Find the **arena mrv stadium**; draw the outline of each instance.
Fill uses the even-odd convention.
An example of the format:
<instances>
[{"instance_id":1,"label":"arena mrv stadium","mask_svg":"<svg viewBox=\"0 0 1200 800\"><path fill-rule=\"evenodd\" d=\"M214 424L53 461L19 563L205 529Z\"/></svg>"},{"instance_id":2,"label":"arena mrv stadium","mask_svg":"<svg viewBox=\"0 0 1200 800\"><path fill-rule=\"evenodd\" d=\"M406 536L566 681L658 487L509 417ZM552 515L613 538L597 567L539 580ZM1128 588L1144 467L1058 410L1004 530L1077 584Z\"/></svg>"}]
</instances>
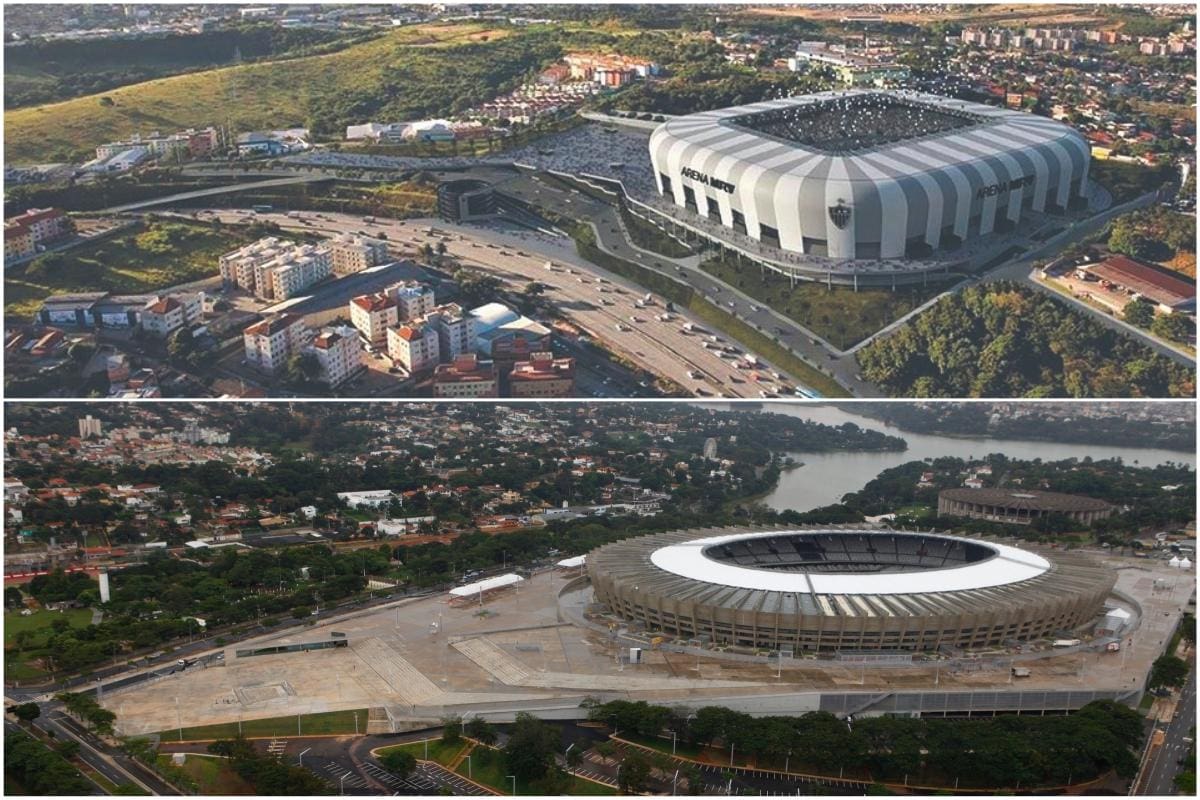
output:
<instances>
[{"instance_id":1,"label":"arena mrv stadium","mask_svg":"<svg viewBox=\"0 0 1200 800\"><path fill-rule=\"evenodd\" d=\"M929 651L945 646L972 648L1051 637L1095 621L1115 583L1116 575L1080 554L1059 551L1046 555L995 542L936 534L849 527L791 529L719 529L680 531L642 536L602 546L587 556L587 567L596 602L616 616L653 633L720 644L791 651Z\"/></svg>"},{"instance_id":2,"label":"arena mrv stadium","mask_svg":"<svg viewBox=\"0 0 1200 800\"><path fill-rule=\"evenodd\" d=\"M844 260L904 259L952 249L978 236L1015 229L1023 213L1062 213L1086 203L1090 149L1084 137L1070 127L1043 117L934 95L896 91L840 91L782 99L683 116L660 125L648 143L658 191L674 204L779 250Z\"/></svg>"}]
</instances>

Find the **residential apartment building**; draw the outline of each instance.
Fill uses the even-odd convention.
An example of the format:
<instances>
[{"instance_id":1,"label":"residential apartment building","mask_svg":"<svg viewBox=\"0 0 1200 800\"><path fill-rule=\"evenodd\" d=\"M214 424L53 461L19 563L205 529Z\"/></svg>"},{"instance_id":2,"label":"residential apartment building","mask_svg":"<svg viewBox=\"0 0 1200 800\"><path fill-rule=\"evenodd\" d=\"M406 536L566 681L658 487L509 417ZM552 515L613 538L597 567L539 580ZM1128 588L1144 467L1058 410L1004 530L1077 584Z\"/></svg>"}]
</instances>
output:
<instances>
[{"instance_id":1,"label":"residential apartment building","mask_svg":"<svg viewBox=\"0 0 1200 800\"><path fill-rule=\"evenodd\" d=\"M102 421L93 417L89 414L84 418L78 420L79 438L84 439L94 437L99 439L102 435Z\"/></svg>"},{"instance_id":2,"label":"residential apartment building","mask_svg":"<svg viewBox=\"0 0 1200 800\"><path fill-rule=\"evenodd\" d=\"M477 398L498 396L498 382L494 362L489 360L482 361L473 353L467 353L456 357L451 363L438 365L434 372L432 383L432 390L434 398Z\"/></svg>"},{"instance_id":3,"label":"residential apartment building","mask_svg":"<svg viewBox=\"0 0 1200 800\"><path fill-rule=\"evenodd\" d=\"M344 328L340 330L324 330L313 339L312 348L321 369L321 380L334 389L366 368L363 358L363 351L351 329Z\"/></svg>"},{"instance_id":4,"label":"residential apartment building","mask_svg":"<svg viewBox=\"0 0 1200 800\"><path fill-rule=\"evenodd\" d=\"M332 238L327 243L332 255L332 270L335 275L344 275L354 273L384 263L388 260L387 241L346 232Z\"/></svg>"},{"instance_id":5,"label":"residential apartment building","mask_svg":"<svg viewBox=\"0 0 1200 800\"><path fill-rule=\"evenodd\" d=\"M508 376L509 396L516 398L560 398L573 396L575 387L575 360L571 358L556 359L552 352L539 352L531 355L529 360L515 363Z\"/></svg>"},{"instance_id":6,"label":"residential apartment building","mask_svg":"<svg viewBox=\"0 0 1200 800\"><path fill-rule=\"evenodd\" d=\"M461 355L474 352L477 326L476 319L455 302L436 307L425 316L425 322L437 332L442 360L454 359Z\"/></svg>"},{"instance_id":7,"label":"residential apartment building","mask_svg":"<svg viewBox=\"0 0 1200 800\"><path fill-rule=\"evenodd\" d=\"M203 315L204 293L179 293L157 297L148 302L139 312L139 320L144 331L164 338L182 326L200 321Z\"/></svg>"},{"instance_id":8,"label":"residential apartment building","mask_svg":"<svg viewBox=\"0 0 1200 800\"><path fill-rule=\"evenodd\" d=\"M244 343L246 360L263 371L274 374L285 365L291 356L301 352L311 340L311 332L302 318L285 313L262 321L244 329Z\"/></svg>"},{"instance_id":9,"label":"residential apartment building","mask_svg":"<svg viewBox=\"0 0 1200 800\"><path fill-rule=\"evenodd\" d=\"M69 236L73 230L73 224L65 212L57 208L34 208L5 221L5 263L36 254L42 245Z\"/></svg>"},{"instance_id":10,"label":"residential apartment building","mask_svg":"<svg viewBox=\"0 0 1200 800\"><path fill-rule=\"evenodd\" d=\"M184 325L184 308L182 303L172 297L162 297L150 302L142 310L140 316L143 331L161 337L167 337L170 333Z\"/></svg>"},{"instance_id":11,"label":"residential apartment building","mask_svg":"<svg viewBox=\"0 0 1200 800\"><path fill-rule=\"evenodd\" d=\"M263 299L278 301L286 300L329 276L332 271L332 257L330 249L324 245L300 244L274 237L267 237L220 257L220 272L225 285L244 289Z\"/></svg>"},{"instance_id":12,"label":"residential apartment building","mask_svg":"<svg viewBox=\"0 0 1200 800\"><path fill-rule=\"evenodd\" d=\"M437 332L430 326L415 322L388 329L387 335L388 354L394 363L404 368L411 374L427 371L435 367L439 362L439 341Z\"/></svg>"},{"instance_id":13,"label":"residential apartment building","mask_svg":"<svg viewBox=\"0 0 1200 800\"><path fill-rule=\"evenodd\" d=\"M416 281L409 281L399 283L385 289L385 293L394 299L397 304L398 316L399 321L414 320L425 316L435 308L435 295L433 289L427 285Z\"/></svg>"},{"instance_id":14,"label":"residential apartment building","mask_svg":"<svg viewBox=\"0 0 1200 800\"><path fill-rule=\"evenodd\" d=\"M387 345L387 331L399 322L398 305L395 299L383 292L373 294L363 295L353 298L349 304L351 322L354 327L372 347L383 347Z\"/></svg>"}]
</instances>

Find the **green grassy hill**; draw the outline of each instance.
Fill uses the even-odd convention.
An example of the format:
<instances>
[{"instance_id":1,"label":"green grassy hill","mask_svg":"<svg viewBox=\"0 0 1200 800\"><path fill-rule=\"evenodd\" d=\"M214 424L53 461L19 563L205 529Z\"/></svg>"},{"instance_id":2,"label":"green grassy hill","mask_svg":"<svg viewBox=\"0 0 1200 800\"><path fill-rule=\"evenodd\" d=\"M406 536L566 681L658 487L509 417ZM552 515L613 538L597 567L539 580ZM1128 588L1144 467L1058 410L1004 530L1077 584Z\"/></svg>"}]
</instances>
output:
<instances>
[{"instance_id":1,"label":"green grassy hill","mask_svg":"<svg viewBox=\"0 0 1200 800\"><path fill-rule=\"evenodd\" d=\"M62 102L5 111L5 157L9 163L47 162L87 156L97 144L135 133L226 123L241 131L304 125L321 134L339 136L344 125L375 119L393 120L457 112L520 83L524 76L557 58L563 50L563 32L537 26L520 30L474 24L408 26L331 54L229 67L152 80Z\"/></svg>"}]
</instances>

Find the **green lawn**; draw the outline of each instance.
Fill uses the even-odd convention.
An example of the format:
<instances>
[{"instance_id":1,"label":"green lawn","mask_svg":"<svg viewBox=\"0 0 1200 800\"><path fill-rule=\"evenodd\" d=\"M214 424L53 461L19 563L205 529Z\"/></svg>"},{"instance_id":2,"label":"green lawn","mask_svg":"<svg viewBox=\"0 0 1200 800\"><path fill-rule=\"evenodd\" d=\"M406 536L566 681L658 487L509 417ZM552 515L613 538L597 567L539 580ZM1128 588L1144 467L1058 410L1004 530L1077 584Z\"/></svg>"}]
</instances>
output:
<instances>
[{"instance_id":1,"label":"green lawn","mask_svg":"<svg viewBox=\"0 0 1200 800\"><path fill-rule=\"evenodd\" d=\"M358 720L358 731L365 732L367 720L367 709L358 709L301 715L298 731L296 715L241 721L240 728L242 735L247 738L261 738L279 736L351 734L355 732L355 713ZM239 734L239 722L217 724L182 728L182 741L201 741L232 738ZM157 734L165 741L180 741L180 730L175 728L162 731Z\"/></svg>"},{"instance_id":2,"label":"green lawn","mask_svg":"<svg viewBox=\"0 0 1200 800\"><path fill-rule=\"evenodd\" d=\"M702 269L809 329L843 351L884 327L950 287L960 279L932 280L926 286L899 286L894 291L886 289L863 289L856 292L850 287L838 286L830 288L820 283L801 281L793 288L787 278L769 271L762 274L756 268L714 259L701 264Z\"/></svg>"},{"instance_id":3,"label":"green lawn","mask_svg":"<svg viewBox=\"0 0 1200 800\"><path fill-rule=\"evenodd\" d=\"M622 732L620 738L648 747L668 755L672 755L672 742L668 739L657 737L644 737L633 735L628 735ZM675 754L685 757L696 758L700 755L703 748L688 743L684 741L676 741Z\"/></svg>"},{"instance_id":4,"label":"green lawn","mask_svg":"<svg viewBox=\"0 0 1200 800\"><path fill-rule=\"evenodd\" d=\"M5 315L28 316L35 312L44 298L53 294L95 291L109 291L123 293L143 293L212 276L219 272L218 259L221 254L237 248L250 239L246 233L233 229L218 231L206 225L170 221L138 226L114 237L61 252L46 254L25 265L5 270Z\"/></svg>"},{"instance_id":5,"label":"green lawn","mask_svg":"<svg viewBox=\"0 0 1200 800\"><path fill-rule=\"evenodd\" d=\"M71 628L83 628L89 626L92 616L92 609L72 609L62 612L39 610L28 616L23 616L18 612L4 612L4 643L6 648L13 646L17 634L21 631L48 632L53 620L61 618L67 619ZM31 645L31 649L45 645L45 635L39 635Z\"/></svg>"},{"instance_id":6,"label":"green lawn","mask_svg":"<svg viewBox=\"0 0 1200 800\"><path fill-rule=\"evenodd\" d=\"M184 764L178 769L195 782L198 794L208 796L237 795L254 795L253 787L238 775L225 759L192 754L188 754ZM172 765L171 754L164 753L158 755L159 762L165 765Z\"/></svg>"},{"instance_id":7,"label":"green lawn","mask_svg":"<svg viewBox=\"0 0 1200 800\"><path fill-rule=\"evenodd\" d=\"M444 766L449 767L460 754L469 747L469 742L461 740L452 744L443 743L440 739L430 739L426 750L426 741L411 742L405 744L381 748L378 752L379 757L394 751L402 751L407 752L419 759L433 761Z\"/></svg>"}]
</instances>

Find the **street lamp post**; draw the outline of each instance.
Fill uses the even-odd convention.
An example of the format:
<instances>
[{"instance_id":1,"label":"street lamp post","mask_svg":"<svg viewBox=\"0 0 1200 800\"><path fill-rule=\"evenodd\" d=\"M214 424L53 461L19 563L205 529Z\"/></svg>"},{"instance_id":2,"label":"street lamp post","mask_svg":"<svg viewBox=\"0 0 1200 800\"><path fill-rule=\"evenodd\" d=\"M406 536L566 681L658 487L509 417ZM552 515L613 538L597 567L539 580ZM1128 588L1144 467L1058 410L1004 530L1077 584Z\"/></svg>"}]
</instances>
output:
<instances>
[{"instance_id":1,"label":"street lamp post","mask_svg":"<svg viewBox=\"0 0 1200 800\"><path fill-rule=\"evenodd\" d=\"M730 766L732 766L734 762L734 757L735 745L731 740L730 745Z\"/></svg>"},{"instance_id":2,"label":"street lamp post","mask_svg":"<svg viewBox=\"0 0 1200 800\"><path fill-rule=\"evenodd\" d=\"M344 795L344 782L346 778L350 776L353 773L349 771L340 777L339 784L339 795Z\"/></svg>"},{"instance_id":3,"label":"street lamp post","mask_svg":"<svg viewBox=\"0 0 1200 800\"><path fill-rule=\"evenodd\" d=\"M574 748L575 744L574 742L568 746L564 752L564 760L569 768L570 765L569 762L569 755L570 751ZM575 773L573 767L571 771L573 778Z\"/></svg>"},{"instance_id":4,"label":"street lamp post","mask_svg":"<svg viewBox=\"0 0 1200 800\"><path fill-rule=\"evenodd\" d=\"M473 773L471 759L471 755L467 753L466 758L468 765L468 778L473 780Z\"/></svg>"},{"instance_id":5,"label":"street lamp post","mask_svg":"<svg viewBox=\"0 0 1200 800\"><path fill-rule=\"evenodd\" d=\"M672 794L673 796L677 794L676 788L679 774L679 770L676 770L673 777L672 786Z\"/></svg>"},{"instance_id":6,"label":"street lamp post","mask_svg":"<svg viewBox=\"0 0 1200 800\"><path fill-rule=\"evenodd\" d=\"M311 747L305 749L299 753L299 766L303 768L303 755L311 750Z\"/></svg>"},{"instance_id":7,"label":"street lamp post","mask_svg":"<svg viewBox=\"0 0 1200 800\"><path fill-rule=\"evenodd\" d=\"M507 778L511 779L513 788L512 791L513 796L516 796L516 775L508 775Z\"/></svg>"}]
</instances>

